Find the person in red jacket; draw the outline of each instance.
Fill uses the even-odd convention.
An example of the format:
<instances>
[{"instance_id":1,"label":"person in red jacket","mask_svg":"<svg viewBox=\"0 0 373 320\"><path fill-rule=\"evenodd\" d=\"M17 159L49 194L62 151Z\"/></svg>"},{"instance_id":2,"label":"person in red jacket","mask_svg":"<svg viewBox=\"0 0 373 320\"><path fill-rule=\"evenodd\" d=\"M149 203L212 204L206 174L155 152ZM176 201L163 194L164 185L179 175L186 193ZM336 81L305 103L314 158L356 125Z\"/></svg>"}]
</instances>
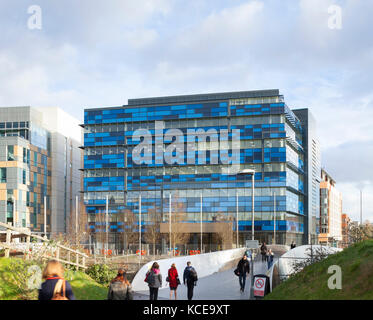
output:
<instances>
[{"instance_id":1,"label":"person in red jacket","mask_svg":"<svg viewBox=\"0 0 373 320\"><path fill-rule=\"evenodd\" d=\"M174 292L175 298L176 301L177 299L177 288L180 283L180 281L178 277L178 273L176 268L175 263L173 263L168 271L168 278L170 290L170 301L172 298L172 292Z\"/></svg>"}]
</instances>

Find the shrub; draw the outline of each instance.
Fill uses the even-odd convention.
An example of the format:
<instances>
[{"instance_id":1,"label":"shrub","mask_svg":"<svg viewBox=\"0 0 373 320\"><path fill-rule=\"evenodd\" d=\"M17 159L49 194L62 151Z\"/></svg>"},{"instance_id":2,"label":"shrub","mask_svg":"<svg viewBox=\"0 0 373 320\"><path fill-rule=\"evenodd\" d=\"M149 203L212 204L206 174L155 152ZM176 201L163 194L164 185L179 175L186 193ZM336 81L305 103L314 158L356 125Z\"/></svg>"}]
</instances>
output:
<instances>
[{"instance_id":1,"label":"shrub","mask_svg":"<svg viewBox=\"0 0 373 320\"><path fill-rule=\"evenodd\" d=\"M97 282L103 285L108 285L112 279L116 276L116 271L111 270L106 264L94 264L87 269L86 272L89 276Z\"/></svg>"},{"instance_id":2,"label":"shrub","mask_svg":"<svg viewBox=\"0 0 373 320\"><path fill-rule=\"evenodd\" d=\"M9 263L5 266L4 266L0 275L0 282L4 284L4 288L0 291L0 299L10 296L19 300L35 300L38 296L38 292L36 286L41 280L41 275L42 265L35 261L24 261L20 259L11 259Z\"/></svg>"}]
</instances>

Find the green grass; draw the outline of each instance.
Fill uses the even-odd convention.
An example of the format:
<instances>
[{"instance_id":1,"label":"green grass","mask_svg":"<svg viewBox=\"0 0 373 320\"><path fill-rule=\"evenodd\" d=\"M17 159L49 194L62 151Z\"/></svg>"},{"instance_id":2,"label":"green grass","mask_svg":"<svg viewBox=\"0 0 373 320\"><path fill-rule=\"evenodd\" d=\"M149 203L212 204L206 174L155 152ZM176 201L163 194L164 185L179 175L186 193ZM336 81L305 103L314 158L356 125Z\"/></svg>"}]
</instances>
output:
<instances>
[{"instance_id":1,"label":"green grass","mask_svg":"<svg viewBox=\"0 0 373 320\"><path fill-rule=\"evenodd\" d=\"M14 300L33 299L37 299L37 290L34 290L27 292L27 299L20 288L20 284L24 281L15 281L14 276L18 273L13 270L19 270L18 275L20 270L27 270L28 266L35 264L35 263L16 258L0 258L0 300ZM67 270L65 273L65 277L71 284L76 299L81 300L106 300L108 288L106 286L99 284L90 278L88 275L81 271L75 271Z\"/></svg>"},{"instance_id":2,"label":"green grass","mask_svg":"<svg viewBox=\"0 0 373 320\"><path fill-rule=\"evenodd\" d=\"M10 282L4 280L3 277L7 271L9 267L11 259L1 258L0 259L0 272L1 276L0 281L0 300L15 300L17 297L17 288Z\"/></svg>"},{"instance_id":3,"label":"green grass","mask_svg":"<svg viewBox=\"0 0 373 320\"><path fill-rule=\"evenodd\" d=\"M373 240L368 240L354 245L336 254L330 256L324 260L304 268L300 273L294 275L274 289L275 290L264 298L267 300L373 300ZM333 265L340 266L342 271L342 289L331 290L328 286L328 279L333 275L328 273L328 268Z\"/></svg>"}]
</instances>

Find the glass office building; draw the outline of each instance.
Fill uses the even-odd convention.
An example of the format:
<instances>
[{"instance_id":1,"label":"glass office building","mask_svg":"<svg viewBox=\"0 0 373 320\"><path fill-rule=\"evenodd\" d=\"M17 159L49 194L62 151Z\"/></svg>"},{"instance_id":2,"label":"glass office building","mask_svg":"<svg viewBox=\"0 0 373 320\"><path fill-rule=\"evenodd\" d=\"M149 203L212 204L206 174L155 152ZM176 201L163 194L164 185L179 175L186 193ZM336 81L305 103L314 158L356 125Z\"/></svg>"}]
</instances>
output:
<instances>
[{"instance_id":1,"label":"glass office building","mask_svg":"<svg viewBox=\"0 0 373 320\"><path fill-rule=\"evenodd\" d=\"M44 234L44 229L48 236L67 232L68 221L74 207L76 195L80 195L81 185L82 152L79 148L81 145L82 131L79 125L79 121L70 116L60 109L56 108L16 107L2 107L0 111L0 222L9 223L17 227L29 228L32 232Z\"/></svg>"},{"instance_id":2,"label":"glass office building","mask_svg":"<svg viewBox=\"0 0 373 320\"><path fill-rule=\"evenodd\" d=\"M183 223L196 223L196 228L190 239L190 243L198 243L198 233L201 216L204 224L221 220L230 221L234 232L238 219L239 243L251 239L252 222L252 193L251 174L244 174L246 169L255 170L254 224L256 240L272 243L275 229L277 244L288 244L295 240L298 244L308 243L309 219L312 215L307 203L313 203L312 194L306 191L306 183L312 183L315 177L309 177L306 169L310 158L304 145L309 130L287 105L278 90L252 91L136 99L129 100L126 106L86 109L84 117L84 198L92 233L102 231L103 221L96 217L106 212L107 198L110 223L110 243L121 250L120 235L126 231L123 222L116 218L120 213L129 212L139 216L139 200L141 195L142 232L152 222L151 215L156 209L161 212L163 222L167 223L170 200L179 204L178 209L184 213Z\"/></svg>"}]
</instances>

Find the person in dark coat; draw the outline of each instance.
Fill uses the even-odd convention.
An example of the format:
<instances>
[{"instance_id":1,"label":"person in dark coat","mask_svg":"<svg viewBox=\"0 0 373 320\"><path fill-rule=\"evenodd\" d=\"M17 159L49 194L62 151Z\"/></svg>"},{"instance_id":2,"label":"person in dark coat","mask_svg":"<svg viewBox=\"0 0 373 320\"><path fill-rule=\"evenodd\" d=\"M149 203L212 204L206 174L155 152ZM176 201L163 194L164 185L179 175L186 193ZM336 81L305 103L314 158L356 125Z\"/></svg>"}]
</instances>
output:
<instances>
[{"instance_id":1,"label":"person in dark coat","mask_svg":"<svg viewBox=\"0 0 373 320\"><path fill-rule=\"evenodd\" d=\"M151 269L147 272L146 278L148 283L149 289L150 294L149 295L150 300L157 300L158 298L158 291L161 286L162 288L162 276L160 272L159 265L157 262L154 262Z\"/></svg>"},{"instance_id":2,"label":"person in dark coat","mask_svg":"<svg viewBox=\"0 0 373 320\"><path fill-rule=\"evenodd\" d=\"M183 278L183 280L184 286L186 282L187 284L187 294L188 300L192 300L194 292L194 286L196 285L197 279L197 274L195 269L191 266L191 262L189 260L187 263L187 266L184 271Z\"/></svg>"},{"instance_id":3,"label":"person in dark coat","mask_svg":"<svg viewBox=\"0 0 373 320\"><path fill-rule=\"evenodd\" d=\"M260 249L261 251L262 258L262 262L267 260L267 247L265 242L264 241Z\"/></svg>"},{"instance_id":4,"label":"person in dark coat","mask_svg":"<svg viewBox=\"0 0 373 320\"><path fill-rule=\"evenodd\" d=\"M118 272L117 276L111 281L109 288L107 300L133 300L132 292L132 288L128 280L126 279L125 274L125 270L123 269L119 269Z\"/></svg>"},{"instance_id":5,"label":"person in dark coat","mask_svg":"<svg viewBox=\"0 0 373 320\"><path fill-rule=\"evenodd\" d=\"M293 240L290 247L292 248L290 249L294 249L296 246L296 245Z\"/></svg>"},{"instance_id":6,"label":"person in dark coat","mask_svg":"<svg viewBox=\"0 0 373 320\"><path fill-rule=\"evenodd\" d=\"M73 293L72 288L69 282L64 279L64 269L61 263L55 260L52 260L47 263L47 265L43 271L42 278L46 281L42 283L41 288L38 293L38 300L51 300L54 296L54 291L56 286L60 280L65 281L65 297L69 300L75 300L75 297Z\"/></svg>"},{"instance_id":7,"label":"person in dark coat","mask_svg":"<svg viewBox=\"0 0 373 320\"><path fill-rule=\"evenodd\" d=\"M237 269L239 272L239 277L240 291L243 292L244 292L246 279L246 274L249 274L250 272L250 262L247 258L246 254L245 254L242 259L238 262Z\"/></svg>"},{"instance_id":8,"label":"person in dark coat","mask_svg":"<svg viewBox=\"0 0 373 320\"><path fill-rule=\"evenodd\" d=\"M273 263L274 258L274 254L271 249L269 249L267 255L267 259L268 269L270 269Z\"/></svg>"},{"instance_id":9,"label":"person in dark coat","mask_svg":"<svg viewBox=\"0 0 373 320\"><path fill-rule=\"evenodd\" d=\"M175 298L176 301L177 299L177 288L180 283L178 276L178 274L175 263L173 263L168 271L168 276L170 291L170 301L172 298L172 292L174 292Z\"/></svg>"}]
</instances>

